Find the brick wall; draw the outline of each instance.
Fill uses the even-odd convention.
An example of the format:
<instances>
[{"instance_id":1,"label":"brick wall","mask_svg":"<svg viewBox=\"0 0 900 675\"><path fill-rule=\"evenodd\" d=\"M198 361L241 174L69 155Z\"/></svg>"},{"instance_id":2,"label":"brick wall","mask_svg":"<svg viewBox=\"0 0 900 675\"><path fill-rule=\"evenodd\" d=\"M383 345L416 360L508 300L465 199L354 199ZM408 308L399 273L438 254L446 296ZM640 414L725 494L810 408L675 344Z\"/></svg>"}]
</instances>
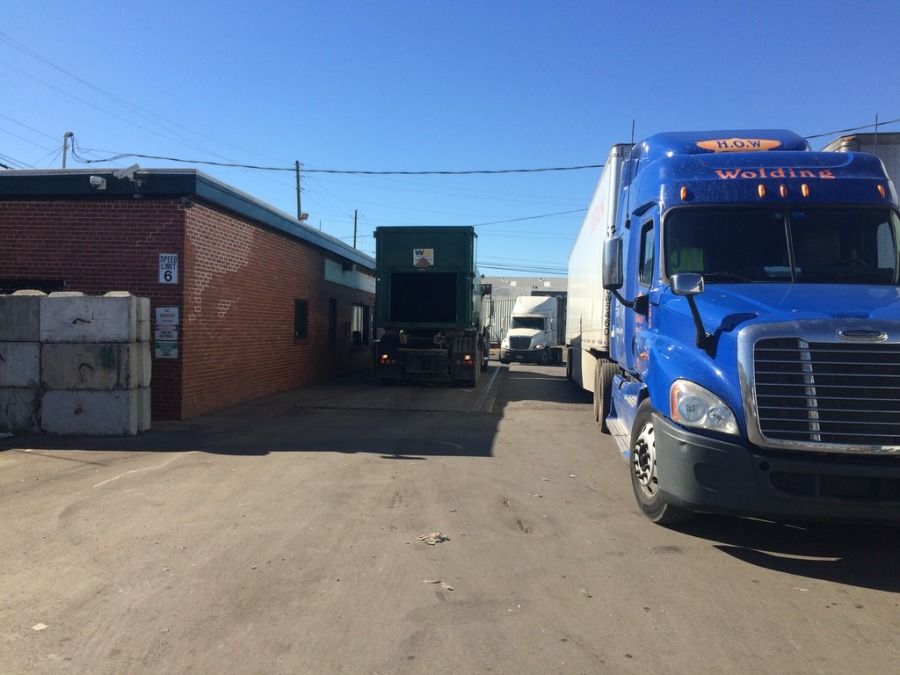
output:
<instances>
[{"instance_id":1,"label":"brick wall","mask_svg":"<svg viewBox=\"0 0 900 675\"><path fill-rule=\"evenodd\" d=\"M352 349L349 325L353 302L374 305L374 295L323 281L325 253L289 237L254 226L217 209L197 203L189 210L186 222L182 360L184 364L182 417L190 417L238 402L324 380L340 374L372 368L369 349ZM308 299L308 337L294 339L294 304L296 299ZM337 341L333 347L328 344L328 298L337 299Z\"/></svg>"},{"instance_id":2,"label":"brick wall","mask_svg":"<svg viewBox=\"0 0 900 675\"><path fill-rule=\"evenodd\" d=\"M324 281L325 253L298 240L259 227L199 202L186 206L177 198L156 199L0 201L0 279L63 280L65 289L97 294L113 290L126 290L151 299L151 318L159 306L178 306L181 312L179 359L153 359L153 419L188 418L246 400L324 380L337 375L371 368L370 350L352 347L349 326L353 302L373 306L374 295ZM158 283L159 253L179 253L180 284L170 285ZM294 300L309 300L309 327L306 339L294 340ZM328 345L328 298L337 300L337 338L335 346Z\"/></svg>"},{"instance_id":3,"label":"brick wall","mask_svg":"<svg viewBox=\"0 0 900 675\"><path fill-rule=\"evenodd\" d=\"M159 253L177 253L183 258L184 211L179 199L78 200L0 201L0 279L18 279L62 281L64 290L81 291L87 294L100 294L113 290L126 290L151 299L151 315L156 306L181 305L181 286L158 284ZM153 359L152 412L154 418L171 419L179 416L181 393L181 360Z\"/></svg>"}]
</instances>

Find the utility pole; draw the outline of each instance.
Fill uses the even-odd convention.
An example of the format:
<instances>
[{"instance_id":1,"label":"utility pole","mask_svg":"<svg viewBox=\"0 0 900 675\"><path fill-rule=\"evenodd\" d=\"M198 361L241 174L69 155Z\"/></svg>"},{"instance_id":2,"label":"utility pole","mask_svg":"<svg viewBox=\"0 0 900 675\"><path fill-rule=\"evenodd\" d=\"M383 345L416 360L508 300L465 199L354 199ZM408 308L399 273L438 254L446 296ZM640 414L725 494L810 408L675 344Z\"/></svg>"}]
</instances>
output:
<instances>
[{"instance_id":1,"label":"utility pole","mask_svg":"<svg viewBox=\"0 0 900 675\"><path fill-rule=\"evenodd\" d=\"M303 223L309 216L309 214L303 212L301 204L301 184L300 163L298 159L295 162L296 185L297 205L297 219L299 223Z\"/></svg>"},{"instance_id":2,"label":"utility pole","mask_svg":"<svg viewBox=\"0 0 900 675\"><path fill-rule=\"evenodd\" d=\"M296 185L297 207L297 217L298 221L302 220L301 217L302 213L301 202L301 187L300 164L299 160L295 160L295 165Z\"/></svg>"},{"instance_id":3,"label":"utility pole","mask_svg":"<svg viewBox=\"0 0 900 675\"><path fill-rule=\"evenodd\" d=\"M354 225L353 246L354 250L357 246L357 231L358 211L359 210L355 209L354 214Z\"/></svg>"},{"instance_id":4,"label":"utility pole","mask_svg":"<svg viewBox=\"0 0 900 675\"><path fill-rule=\"evenodd\" d=\"M62 160L62 169L66 169L67 163L68 139L74 136L73 132L68 131L64 133L63 141ZM73 145L74 147L74 140Z\"/></svg>"}]
</instances>

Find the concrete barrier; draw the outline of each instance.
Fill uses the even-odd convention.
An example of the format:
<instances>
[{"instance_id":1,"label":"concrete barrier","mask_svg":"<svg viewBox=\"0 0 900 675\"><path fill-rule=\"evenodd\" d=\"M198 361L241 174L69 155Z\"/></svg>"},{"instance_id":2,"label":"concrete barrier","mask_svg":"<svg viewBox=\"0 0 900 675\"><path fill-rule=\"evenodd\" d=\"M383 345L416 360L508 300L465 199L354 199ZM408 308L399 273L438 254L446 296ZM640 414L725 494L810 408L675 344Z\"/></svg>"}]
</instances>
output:
<instances>
[{"instance_id":1,"label":"concrete barrier","mask_svg":"<svg viewBox=\"0 0 900 675\"><path fill-rule=\"evenodd\" d=\"M136 342L138 337L137 316L138 299L130 295L110 296L86 296L76 293L52 293L47 297L41 299L40 310L40 340L45 343L126 342Z\"/></svg>"},{"instance_id":2,"label":"concrete barrier","mask_svg":"<svg viewBox=\"0 0 900 675\"><path fill-rule=\"evenodd\" d=\"M15 433L31 433L40 431L41 390L36 388L8 388L0 388L0 432Z\"/></svg>"},{"instance_id":3,"label":"concrete barrier","mask_svg":"<svg viewBox=\"0 0 900 675\"><path fill-rule=\"evenodd\" d=\"M116 391L48 391L43 395L41 420L44 431L55 434L76 435L136 435L139 429L141 402L142 396L137 389Z\"/></svg>"},{"instance_id":4,"label":"concrete barrier","mask_svg":"<svg viewBox=\"0 0 900 675\"><path fill-rule=\"evenodd\" d=\"M45 388L49 390L120 390L149 386L151 366L150 343L106 343L102 344L88 343L55 344L45 344L41 353L40 366L41 379Z\"/></svg>"},{"instance_id":5,"label":"concrete barrier","mask_svg":"<svg viewBox=\"0 0 900 675\"><path fill-rule=\"evenodd\" d=\"M124 292L112 292L102 296L87 296L77 292L55 292L48 296L38 291L28 291L0 297L0 395L0 431L90 435L132 435L151 428L151 407L150 388L152 367L150 301Z\"/></svg>"},{"instance_id":6,"label":"concrete barrier","mask_svg":"<svg viewBox=\"0 0 900 675\"><path fill-rule=\"evenodd\" d=\"M41 380L41 344L37 342L0 342L0 388L11 387L39 388Z\"/></svg>"},{"instance_id":7,"label":"concrete barrier","mask_svg":"<svg viewBox=\"0 0 900 675\"><path fill-rule=\"evenodd\" d=\"M45 294L39 291L19 291L11 295L0 295L0 342L22 341L27 342L40 342L40 304Z\"/></svg>"}]
</instances>

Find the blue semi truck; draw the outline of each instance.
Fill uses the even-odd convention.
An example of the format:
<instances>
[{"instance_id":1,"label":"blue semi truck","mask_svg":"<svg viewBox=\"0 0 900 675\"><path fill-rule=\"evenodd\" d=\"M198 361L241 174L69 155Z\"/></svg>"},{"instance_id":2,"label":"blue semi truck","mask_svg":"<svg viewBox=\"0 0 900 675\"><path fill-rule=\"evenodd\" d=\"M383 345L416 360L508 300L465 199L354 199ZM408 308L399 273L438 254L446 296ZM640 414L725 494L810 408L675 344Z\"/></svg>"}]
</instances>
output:
<instances>
[{"instance_id":1,"label":"blue semi truck","mask_svg":"<svg viewBox=\"0 0 900 675\"><path fill-rule=\"evenodd\" d=\"M801 520L820 519L900 521L900 277L898 273L899 222L897 193L878 157L856 152L812 152L806 139L784 130L659 133L638 143L613 146L570 258L567 327L567 375L593 394L595 420L614 437L629 466L634 493L642 513L661 525L685 520L696 512L719 512Z\"/></svg>"}]
</instances>

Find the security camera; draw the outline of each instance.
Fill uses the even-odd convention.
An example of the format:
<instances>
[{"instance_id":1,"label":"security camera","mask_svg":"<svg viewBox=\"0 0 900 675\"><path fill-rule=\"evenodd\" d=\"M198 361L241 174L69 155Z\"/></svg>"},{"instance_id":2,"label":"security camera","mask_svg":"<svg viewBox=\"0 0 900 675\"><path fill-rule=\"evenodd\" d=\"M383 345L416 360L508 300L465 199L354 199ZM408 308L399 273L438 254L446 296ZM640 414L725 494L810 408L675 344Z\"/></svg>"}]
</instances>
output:
<instances>
[{"instance_id":1,"label":"security camera","mask_svg":"<svg viewBox=\"0 0 900 675\"><path fill-rule=\"evenodd\" d=\"M120 180L123 179L135 180L135 173L140 170L141 167L138 164L134 164L130 166L119 170L113 173L113 177Z\"/></svg>"},{"instance_id":2,"label":"security camera","mask_svg":"<svg viewBox=\"0 0 900 675\"><path fill-rule=\"evenodd\" d=\"M89 179L91 187L96 190L106 190L107 186L107 180L103 177L92 175Z\"/></svg>"}]
</instances>

